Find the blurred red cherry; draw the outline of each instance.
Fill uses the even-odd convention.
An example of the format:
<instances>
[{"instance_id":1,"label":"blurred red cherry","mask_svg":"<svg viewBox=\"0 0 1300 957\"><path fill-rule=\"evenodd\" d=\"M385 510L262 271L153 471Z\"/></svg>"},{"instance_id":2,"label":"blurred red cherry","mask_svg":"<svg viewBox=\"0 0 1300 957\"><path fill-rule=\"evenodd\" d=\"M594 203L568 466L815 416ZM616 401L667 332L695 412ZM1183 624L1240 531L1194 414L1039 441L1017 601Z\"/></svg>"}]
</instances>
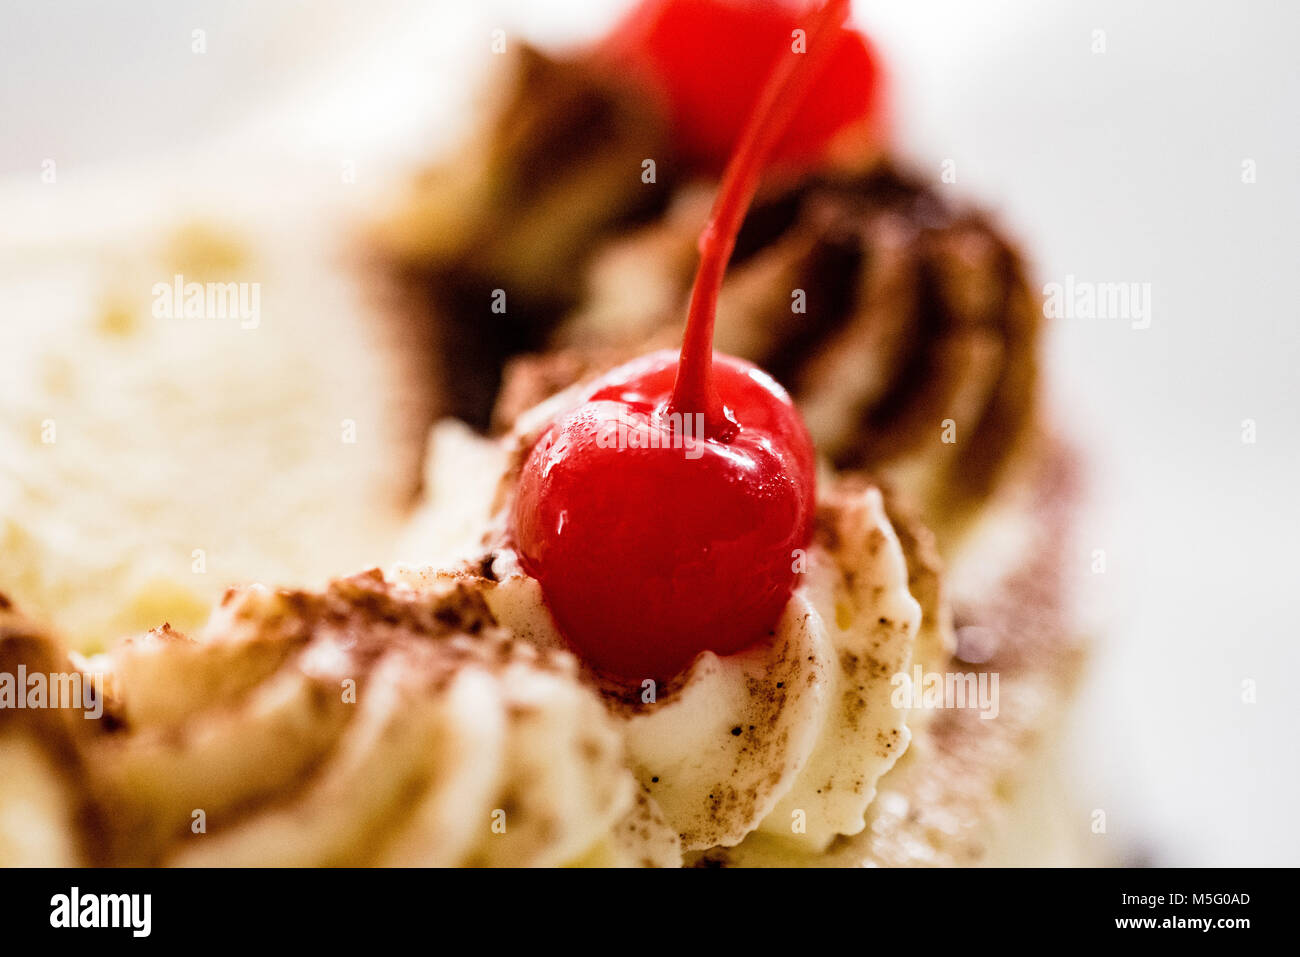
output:
<instances>
[{"instance_id":1,"label":"blurred red cherry","mask_svg":"<svg viewBox=\"0 0 1300 957\"><path fill-rule=\"evenodd\" d=\"M638 70L665 98L677 146L689 162L710 173L720 172L737 145L742 129L777 58L795 44L794 30L808 28L809 16L782 0L646 0L633 9L602 46L601 53L619 70ZM865 127L869 133L882 125L882 73L876 54L864 36L849 27L838 28L828 62L801 103L768 159L775 165L806 165L816 160L838 133L850 127Z\"/></svg>"}]
</instances>

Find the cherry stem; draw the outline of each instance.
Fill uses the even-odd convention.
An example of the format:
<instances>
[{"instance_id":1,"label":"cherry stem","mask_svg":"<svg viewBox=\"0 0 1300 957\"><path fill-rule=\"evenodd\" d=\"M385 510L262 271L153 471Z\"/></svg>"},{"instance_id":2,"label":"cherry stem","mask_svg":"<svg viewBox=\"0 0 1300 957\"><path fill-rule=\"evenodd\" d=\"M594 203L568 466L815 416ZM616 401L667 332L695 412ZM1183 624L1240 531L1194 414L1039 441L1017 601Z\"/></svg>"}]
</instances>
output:
<instances>
[{"instance_id":1,"label":"cherry stem","mask_svg":"<svg viewBox=\"0 0 1300 957\"><path fill-rule=\"evenodd\" d=\"M834 46L834 36L848 15L849 0L827 0L813 15L804 36L804 52L795 52L793 41L771 71L723 175L721 186L699 241L700 261L694 282L676 379L668 410L681 413L703 412L710 431L725 428L725 412L712 378L712 344L717 301L725 269L731 257L739 230L756 192L769 155L801 105Z\"/></svg>"}]
</instances>

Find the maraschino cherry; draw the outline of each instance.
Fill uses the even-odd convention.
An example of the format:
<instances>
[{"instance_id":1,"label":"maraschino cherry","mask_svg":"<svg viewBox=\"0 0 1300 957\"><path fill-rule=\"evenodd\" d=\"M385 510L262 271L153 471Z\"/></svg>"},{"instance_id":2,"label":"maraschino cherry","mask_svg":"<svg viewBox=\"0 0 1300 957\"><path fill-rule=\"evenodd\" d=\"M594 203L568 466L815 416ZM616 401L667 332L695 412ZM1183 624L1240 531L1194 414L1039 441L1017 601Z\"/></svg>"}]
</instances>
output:
<instances>
[{"instance_id":1,"label":"maraschino cherry","mask_svg":"<svg viewBox=\"0 0 1300 957\"><path fill-rule=\"evenodd\" d=\"M738 231L771 151L827 59L847 12L848 0L829 0L808 20L806 53L792 52L777 62L746 125L701 238L701 253L681 353L657 352L617 368L596 383L586 401L551 424L533 446L522 469L511 518L513 536L525 570L539 580L546 601L563 635L591 667L627 681L669 678L705 649L722 654L737 652L770 635L794 587L796 551L811 540L816 469L810 436L785 390L753 364L711 351L717 293Z\"/></svg>"},{"instance_id":2,"label":"maraschino cherry","mask_svg":"<svg viewBox=\"0 0 1300 957\"><path fill-rule=\"evenodd\" d=\"M713 175L720 172L735 149L764 82L778 59L792 48L794 30L808 27L788 0L642 0L601 45L597 52L621 71L637 73L662 96L670 119L677 151L696 167ZM882 72L875 52L861 33L846 26L831 35L827 62L770 153L773 164L800 166L819 158L832 141L847 127L875 134L883 124ZM870 143L871 136L854 136L854 144Z\"/></svg>"}]
</instances>

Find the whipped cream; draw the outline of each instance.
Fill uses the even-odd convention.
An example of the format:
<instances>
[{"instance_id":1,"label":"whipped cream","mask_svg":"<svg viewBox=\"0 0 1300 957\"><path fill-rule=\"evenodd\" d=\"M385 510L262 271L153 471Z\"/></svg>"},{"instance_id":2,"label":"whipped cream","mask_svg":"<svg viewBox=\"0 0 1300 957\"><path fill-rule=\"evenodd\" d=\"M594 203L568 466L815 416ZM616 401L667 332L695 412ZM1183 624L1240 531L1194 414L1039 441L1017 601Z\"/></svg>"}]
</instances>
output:
<instances>
[{"instance_id":1,"label":"whipped cream","mask_svg":"<svg viewBox=\"0 0 1300 957\"><path fill-rule=\"evenodd\" d=\"M619 724L586 685L571 654L532 646L491 625L489 612L477 596L457 585L435 594L387 581L376 571L333 581L324 593L234 589L195 641L164 630L125 643L95 660L115 709L129 720L131 733L95 738L87 760L95 790L113 810L118 841L111 857L137 863L213 866L380 864L411 866L554 866L591 862L653 866L678 866L683 858L677 834L644 795L626 762ZM195 807L203 809L205 830L190 830Z\"/></svg>"},{"instance_id":2,"label":"whipped cream","mask_svg":"<svg viewBox=\"0 0 1300 957\"><path fill-rule=\"evenodd\" d=\"M879 780L909 746L908 712L891 704L892 676L909 669L921 614L908 589L907 565L878 489L864 484L832 483L821 494L818 534L805 559L804 574L771 638L735 655L701 654L671 687L618 687L586 673L621 732L625 757L655 815L661 815L688 851L736 845L753 835L816 854L837 836L860 832ZM430 500L412 528L411 552L440 548L438 564L398 568L396 578L416 587L445 587L450 581L478 591L498 624L518 638L542 648L564 648L537 581L524 573L497 533L504 498L502 484L447 467L448 458L471 461L508 482L517 440L488 441L475 437L461 426L446 424L435 430L429 475ZM551 746L541 737L535 743L542 753Z\"/></svg>"}]
</instances>

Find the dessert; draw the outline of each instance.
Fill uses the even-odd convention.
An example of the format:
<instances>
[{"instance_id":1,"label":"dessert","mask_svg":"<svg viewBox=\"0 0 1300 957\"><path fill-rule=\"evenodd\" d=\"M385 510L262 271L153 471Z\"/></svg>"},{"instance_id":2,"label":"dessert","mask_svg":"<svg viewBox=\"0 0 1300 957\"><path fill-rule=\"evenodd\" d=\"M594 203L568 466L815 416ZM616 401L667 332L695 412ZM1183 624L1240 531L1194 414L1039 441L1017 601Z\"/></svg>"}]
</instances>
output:
<instances>
[{"instance_id":1,"label":"dessert","mask_svg":"<svg viewBox=\"0 0 1300 957\"><path fill-rule=\"evenodd\" d=\"M424 504L411 522L402 565L334 580L324 590L233 588L193 640L165 625L85 659L4 603L0 611L0 662L88 684L105 720L89 722L65 709L0 710L0 781L21 773L41 800L0 799L0 859L7 863L177 864L692 865L966 864L989 858L1028 752L1050 734L1080 655L1070 636L1060 555L1076 485L1071 454L1034 416L1033 321L1014 253L980 221L937 211L874 158L865 171L833 168L863 159L862 106L790 141L784 126L844 45L844 0L831 0L807 18L802 45L779 57L742 133L707 222L680 352L655 352L684 293L666 255L655 309L592 295L571 315L524 328L487 371L492 437L447 420L433 431ZM791 270L819 278L802 291L824 295L810 329L781 326L774 310L742 293ZM646 242L674 248L692 206L690 193L673 197L673 212L605 250ZM562 243L599 258L612 220L595 216ZM712 351L716 338L778 365L790 392L751 362ZM933 675L969 690L979 708L928 698ZM773 156L775 184L744 227L745 213ZM504 355L529 341L561 347L502 366ZM749 274L722 278L734 248ZM714 146L699 141L695 160L706 164Z\"/></svg>"},{"instance_id":2,"label":"dessert","mask_svg":"<svg viewBox=\"0 0 1300 957\"><path fill-rule=\"evenodd\" d=\"M974 709L916 710L907 718L914 737L908 752L884 778L863 832L837 838L818 855L791 858L788 846L750 836L737 847L692 852L699 862L946 864L1079 861L1083 852L1075 828L1058 825L1071 811L1061 785L1045 769L1083 653L1071 622L1068 553L1071 518L1080 493L1079 467L1070 445L1042 418L1037 366L1042 314L1018 253L985 214L952 201L879 151L879 136L866 136L858 123L857 144L795 174L769 179L739 232L734 259L718 297L716 345L769 369L794 397L820 450L838 469L868 471L838 480L881 486L889 520L906 556L909 588L924 609L912 656L926 674L1000 677L1001 708L996 719L982 719ZM696 239L708 214L711 193L683 173L662 216L600 236L574 310L539 331L548 349L508 360L491 417L495 442L483 442L450 423L435 430L425 479L430 501L413 525L405 555L427 557L428 542L460 542L467 569L490 569L488 592L510 591L516 564L477 538L504 493L470 489L454 463L473 462L476 474L511 474L511 444L537 424L539 404L650 349L672 346L690 291ZM1029 814L1052 824L1023 832L998 822ZM537 632L535 600L524 631ZM1037 807L1028 808L1018 795L1033 792ZM801 310L791 306L797 292L807 294ZM673 4L646 4L653 13Z\"/></svg>"}]
</instances>

